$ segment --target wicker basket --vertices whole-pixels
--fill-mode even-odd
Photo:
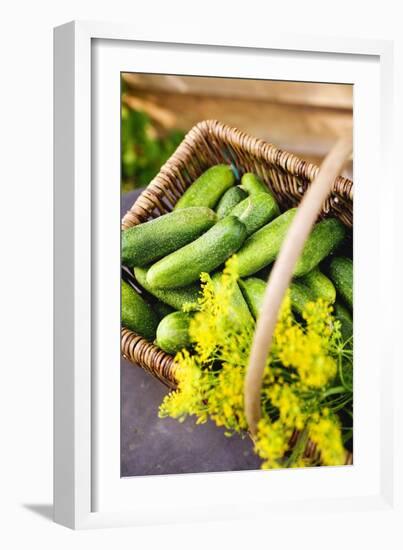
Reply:
[[[240,176],[245,172],[254,172],[262,178],[276,198],[282,210],[298,205],[309,185],[318,174],[319,167],[307,162],[260,139],[252,137],[241,131],[214,120],[208,120],[199,123],[190,130],[176,151],[161,169],[159,173],[142,193],[123,218],[122,225],[123,230],[169,212],[188,186],[209,167],[218,163],[231,163]],[[123,356],[134,364],[141,366],[169,387],[174,388],[176,384],[173,358],[151,343],[128,329],[122,328],[121,348]],[[338,175],[333,184],[332,191],[324,205],[321,216],[332,215],[341,220],[349,229],[353,225],[353,184],[351,180]],[[307,451],[311,457],[316,453],[315,449],[308,444]],[[345,462],[352,463],[350,454]]]

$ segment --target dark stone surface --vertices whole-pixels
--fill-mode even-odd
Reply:
[[[224,430],[216,427],[212,422],[197,426],[193,418],[181,423],[169,418],[158,419],[158,406],[168,391],[166,387],[143,370],[122,359],[121,367],[121,475],[125,476],[228,471],[258,469],[261,461],[254,455],[250,438],[242,439],[236,436],[229,438],[224,435]],[[139,192],[132,192],[122,196],[122,215],[128,210]]]

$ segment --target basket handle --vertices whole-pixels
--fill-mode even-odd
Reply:
[[[339,174],[352,151],[352,135],[347,135],[338,141],[325,158],[316,177],[302,199],[269,277],[264,297],[263,306],[257,322],[245,379],[244,393],[246,418],[252,437],[257,433],[257,425],[261,417],[261,408],[260,399],[263,375],[266,359],[270,351],[272,339],[280,307],[285,293],[291,281],[294,267],[303,249],[305,242],[309,235],[326,199],[330,193],[335,179]]]

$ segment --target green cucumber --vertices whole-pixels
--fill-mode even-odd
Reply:
[[[276,258],[294,217],[297,209],[293,208],[285,212],[257,231],[248,238],[237,254],[238,260],[239,275],[243,277],[254,274],[266,266],[271,264]],[[317,223],[306,242],[302,253],[297,263],[293,274],[297,277],[304,275],[310,271],[328,255],[343,239],[345,232],[343,224],[335,218],[328,218]]]
[[[194,240],[214,225],[217,221],[217,217],[214,211],[205,207],[192,207],[163,215],[157,218],[130,228],[122,232],[122,263],[131,268],[135,266],[143,266],[163,257]]]
[[[268,284],[261,279],[253,277],[250,277],[246,279],[240,279],[238,283],[250,311],[255,319],[257,319],[263,305],[263,301],[265,290],[267,285]]]
[[[345,227],[337,218],[326,218],[316,224],[306,242],[302,253],[298,261],[294,270],[294,276],[299,277],[305,275],[315,267],[339,245],[345,237],[346,231]]]
[[[251,312],[238,284],[235,284],[233,293],[230,301],[228,314],[233,323],[243,326],[254,323],[253,318]],[[221,280],[222,272],[216,272],[212,277],[212,281],[217,292],[219,292],[221,284]]]
[[[241,179],[241,188],[245,191],[250,195],[263,192],[270,194],[270,192],[267,186],[260,178],[260,177],[253,173],[245,173]]]
[[[158,319],[156,315],[149,304],[147,304],[139,294],[129,284],[122,280],[121,283],[121,322],[123,326],[135,332],[148,340],[153,341],[155,336],[158,323]]]
[[[320,271],[318,267],[316,267],[298,280],[310,289],[316,299],[322,299],[330,303],[334,303],[336,299],[336,290],[331,280],[325,275]]]
[[[228,189],[234,185],[235,179],[234,173],[229,165],[215,165],[204,172],[200,177],[196,179],[184,193],[175,205],[175,210],[196,206],[202,206],[214,208],[222,196]]]
[[[345,257],[339,256],[331,259],[328,273],[336,288],[337,293],[349,308],[351,311],[353,308],[353,263],[351,259]]]
[[[342,338],[344,342],[351,341],[353,334],[353,320],[351,314],[346,307],[344,307],[341,303],[337,302],[334,305],[334,314],[337,320],[339,320],[341,324],[341,332]]]
[[[147,274],[147,284],[153,288],[174,288],[186,286],[198,280],[202,272],[211,272],[221,265],[235,252],[242,246],[246,236],[245,225],[233,216],[227,216],[220,221],[200,237],[191,243],[167,256],[151,266]]]
[[[251,277],[239,280],[239,285],[242,291],[244,297],[255,319],[257,318],[263,306],[264,296],[267,284],[266,282],[255,277]],[[292,282],[289,287],[291,304],[292,309],[301,314],[307,303],[316,300],[309,288],[298,282]]]
[[[282,243],[296,212],[296,209],[290,209],[251,235],[245,242],[242,247],[237,253],[239,276],[243,277],[254,274],[274,261],[280,249]]]
[[[294,281],[289,285],[291,306],[293,310],[302,315],[305,308],[308,303],[315,301],[315,297],[309,288],[300,282]]]
[[[239,203],[248,196],[247,193],[238,186],[229,188],[221,198],[216,208],[216,212],[219,219],[223,218]]]
[[[250,196],[238,204],[231,210],[230,214],[235,216],[244,223],[247,231],[247,236],[249,236],[257,230],[279,215],[280,211],[276,201],[273,196],[267,193],[260,192]]]
[[[177,311],[168,315],[162,319],[158,326],[156,334],[156,345],[169,354],[174,355],[179,351],[185,348],[189,348],[191,345],[189,334],[189,326],[192,315],[188,313]]]
[[[182,310],[184,304],[196,304],[199,297],[201,288],[199,284],[194,284],[186,287],[175,289],[157,289],[151,288],[147,281],[147,269],[138,267],[134,268],[134,274],[137,281],[145,290],[161,301],[177,310]],[[194,309],[197,309],[196,305]]]

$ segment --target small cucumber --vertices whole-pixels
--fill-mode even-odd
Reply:
[[[128,267],[143,266],[167,255],[194,240],[216,223],[217,217],[214,211],[205,207],[193,207],[163,215],[157,218],[130,228],[122,232],[122,263]]]
[[[296,207],[285,212],[257,231],[248,238],[237,254],[238,258],[239,275],[243,277],[254,274],[274,261],[280,250],[281,246],[296,213]],[[297,263],[293,274],[297,277],[303,276],[310,271],[328,255],[343,239],[345,232],[343,224],[335,218],[328,218],[317,223],[306,242],[302,253]]]
[[[214,208],[222,196],[228,189],[234,185],[235,179],[234,173],[229,165],[215,165],[208,169],[198,178],[194,181],[181,197],[176,204],[174,210],[196,206],[202,206]]]
[[[285,212],[263,227],[250,236],[245,242],[242,247],[237,253],[239,276],[243,277],[254,274],[274,261],[279,251],[284,238],[295,215],[297,209],[293,208]]]
[[[289,286],[290,293],[290,297],[291,305],[292,309],[301,315],[305,308],[308,303],[315,301],[315,297],[309,288],[300,282],[294,281]]]
[[[245,225],[247,232],[247,236],[249,236],[257,230],[279,215],[280,211],[276,201],[273,196],[267,193],[260,192],[250,196],[238,204],[231,210],[230,214],[236,216]]]
[[[175,289],[157,289],[151,288],[147,281],[147,269],[138,267],[134,268],[134,274],[137,281],[144,289],[161,301],[177,310],[182,310],[183,305],[186,304],[192,303],[196,304],[200,293],[201,288],[199,284],[194,284],[186,287]]]
[[[221,198],[217,206],[216,211],[218,219],[225,217],[235,206],[248,196],[247,193],[238,186],[229,188]]]
[[[254,323],[253,318],[251,312],[238,284],[236,284],[230,301],[229,308],[229,316],[234,324],[237,324],[243,326]],[[216,272],[212,277],[213,284],[216,290],[219,291],[221,284],[221,280],[222,272]]]
[[[212,272],[241,247],[246,235],[245,225],[232,215],[221,220],[198,239],[160,260],[151,266],[147,274],[147,284],[153,288],[174,288],[186,286],[198,280],[202,272]]]
[[[294,275],[298,277],[302,276],[309,272],[334,250],[342,241],[345,236],[346,232],[345,226],[336,218],[326,218],[315,225],[305,244],[302,254],[298,261],[294,270]]]
[[[245,279],[240,279],[238,282],[239,285],[245,300],[248,306],[250,311],[255,319],[257,319],[263,305],[263,300],[266,287],[267,283],[261,279],[253,277],[250,277]]]
[[[336,318],[340,321],[341,325],[341,331],[342,337],[344,342],[350,341],[353,334],[353,320],[351,314],[346,307],[344,307],[341,303],[337,302],[334,305],[334,314]]]
[[[255,319],[257,318],[263,306],[264,294],[266,289],[267,283],[260,279],[254,277],[250,277],[245,279],[240,279],[239,284],[245,299]],[[302,284],[297,282],[292,282],[289,287],[291,304],[292,309],[300,314],[302,314],[304,308],[308,302],[316,300],[315,298],[309,289]]]
[[[339,256],[331,259],[329,266],[329,276],[335,285],[337,293],[349,308],[351,311],[353,308],[353,263],[351,259]]]
[[[256,174],[252,173],[245,173],[241,179],[241,188],[245,191],[250,195],[263,192],[270,194],[270,192],[267,186]]]
[[[122,280],[121,283],[121,321],[122,325],[142,336],[148,340],[153,341],[155,336],[156,330],[158,323],[158,319],[156,315],[149,304],[146,303],[143,299],[129,284]]]
[[[325,275],[317,267],[299,279],[299,281],[309,288],[316,299],[320,298],[330,303],[334,303],[336,299],[336,290],[331,280]]]
[[[168,315],[162,319],[158,326],[156,336],[156,345],[169,354],[174,355],[179,351],[185,348],[189,348],[191,344],[189,334],[189,326],[192,315],[188,313],[177,311]]]

